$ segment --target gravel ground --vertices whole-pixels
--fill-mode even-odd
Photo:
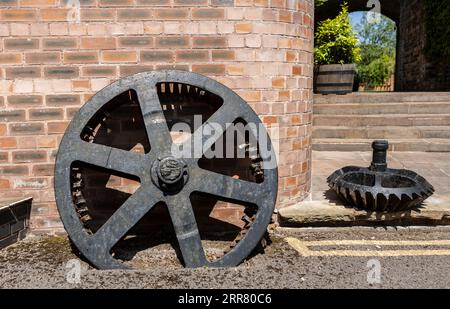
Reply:
[[[388,288],[450,288],[450,256],[383,257],[379,259],[382,266],[382,283],[377,285],[368,285],[367,280],[367,257],[302,257],[284,241],[284,237],[294,237],[305,240],[359,239],[412,240],[450,239],[450,228],[394,229],[346,228],[344,229],[278,229],[271,237],[272,243],[263,253],[257,254],[238,267],[225,269],[184,269],[177,259],[175,252],[169,244],[160,245],[136,254],[133,259],[127,263],[145,270],[127,270],[101,271],[80,260],[74,253],[67,238],[63,237],[30,237],[23,241],[0,251],[0,288],[227,288]],[[67,261],[75,259],[81,262],[82,270],[80,283],[68,283]],[[208,244],[210,251],[218,250],[219,246]]]

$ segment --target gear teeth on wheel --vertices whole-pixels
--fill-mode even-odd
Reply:
[[[434,193],[434,187],[422,177],[413,171],[405,170],[388,169],[386,161],[386,152],[388,148],[388,141],[376,141],[372,144],[374,151],[372,165],[368,168],[349,166],[338,170],[331,174],[327,179],[330,188],[348,205],[372,211],[389,212],[407,210],[417,207],[426,199]]]

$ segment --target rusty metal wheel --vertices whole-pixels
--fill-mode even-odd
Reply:
[[[248,123],[261,124],[260,119],[242,98],[225,86],[205,76],[183,71],[157,71],[137,74],[117,81],[98,92],[75,114],[62,139],[56,160],[55,175],[55,192],[58,209],[65,228],[74,244],[91,263],[100,269],[127,268],[125,264],[111,256],[111,248],[142,218],[159,202],[166,203],[175,232],[184,265],[188,267],[224,267],[237,265],[248,256],[257,245],[267,230],[275,206],[277,189],[277,168],[267,163],[275,158],[274,150],[265,130],[255,126],[251,133],[255,136],[266,135],[268,145],[257,149],[258,154],[251,163],[257,182],[238,179],[199,167],[199,158],[173,156],[173,144],[170,129],[161,104],[162,88],[171,87],[172,98],[203,96],[208,103],[208,94],[222,99],[221,105],[182,145],[191,148],[198,139],[203,143],[202,149],[209,149],[217,139],[202,135],[203,130],[211,124],[218,124],[224,130],[238,118]],[[192,192],[199,192],[229,200],[255,205],[241,240],[227,253],[212,262],[206,258],[190,199]],[[85,185],[75,161],[121,174],[131,175],[140,180],[140,186],[111,216],[104,224],[95,231],[87,230],[85,223],[89,218],[89,210],[85,205],[86,201],[77,189]],[[151,149],[146,153],[138,153],[94,142],[94,121],[101,122],[108,117],[105,107],[121,94],[131,90],[135,93]]]

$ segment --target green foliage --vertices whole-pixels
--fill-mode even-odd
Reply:
[[[394,73],[395,65],[395,60],[387,55],[383,55],[375,59],[367,65],[358,65],[357,69],[358,71],[358,78],[359,82],[364,83],[370,87],[382,86],[390,76]]]
[[[437,64],[444,62],[450,63],[450,28],[449,24],[450,20],[450,0],[424,0],[425,10],[425,19],[427,39],[425,49],[425,53],[430,61]]]
[[[352,28],[350,22],[347,3],[344,3],[341,8],[341,11],[337,17],[333,19],[328,19],[320,22],[316,30],[315,37],[315,45],[314,52],[316,64],[347,64],[359,62],[361,58],[360,53],[360,49],[357,47],[358,41]]]
[[[387,79],[391,77],[395,70],[396,44],[396,25],[393,21],[384,16],[380,15],[380,22],[368,22],[367,13],[355,27],[359,41],[359,46],[361,50],[361,60],[357,67],[359,82],[364,83],[370,87],[374,87],[383,85]]]

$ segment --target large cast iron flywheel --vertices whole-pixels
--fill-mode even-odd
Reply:
[[[258,244],[267,231],[275,205],[277,189],[277,167],[273,165],[275,153],[269,138],[258,117],[245,101],[227,87],[205,76],[183,71],[156,71],[136,74],[117,81],[98,92],[76,113],[62,138],[56,160],[55,175],[55,192],[58,209],[65,228],[71,240],[81,253],[95,266],[102,269],[127,268],[124,263],[112,256],[111,250],[155,205],[162,202],[166,204],[184,265],[188,267],[219,267],[236,266],[246,258]],[[202,153],[218,139],[201,133],[211,124],[218,125],[224,130],[238,119],[248,124],[253,124],[251,134],[258,137],[265,136],[268,144],[253,150],[250,165],[255,181],[240,179],[202,168],[199,163],[199,157],[181,157],[173,155],[173,144],[170,128],[174,123],[168,123],[161,102],[165,98],[183,103],[183,113],[189,112],[188,103],[197,99],[207,103],[218,97],[222,103],[200,127],[192,131],[192,135],[184,142],[183,146],[194,148],[197,140],[202,143]],[[211,261],[207,259],[190,199],[195,191],[227,200],[255,206],[246,225],[246,229],[235,246],[221,257]],[[86,186],[75,163],[85,164],[121,174],[130,175],[139,179],[140,186],[99,228],[93,231],[85,227],[89,212],[86,202],[77,189]],[[105,105],[113,105],[120,95],[131,91],[135,94],[151,149],[146,153],[139,153],[95,142],[96,126],[109,116]]]

